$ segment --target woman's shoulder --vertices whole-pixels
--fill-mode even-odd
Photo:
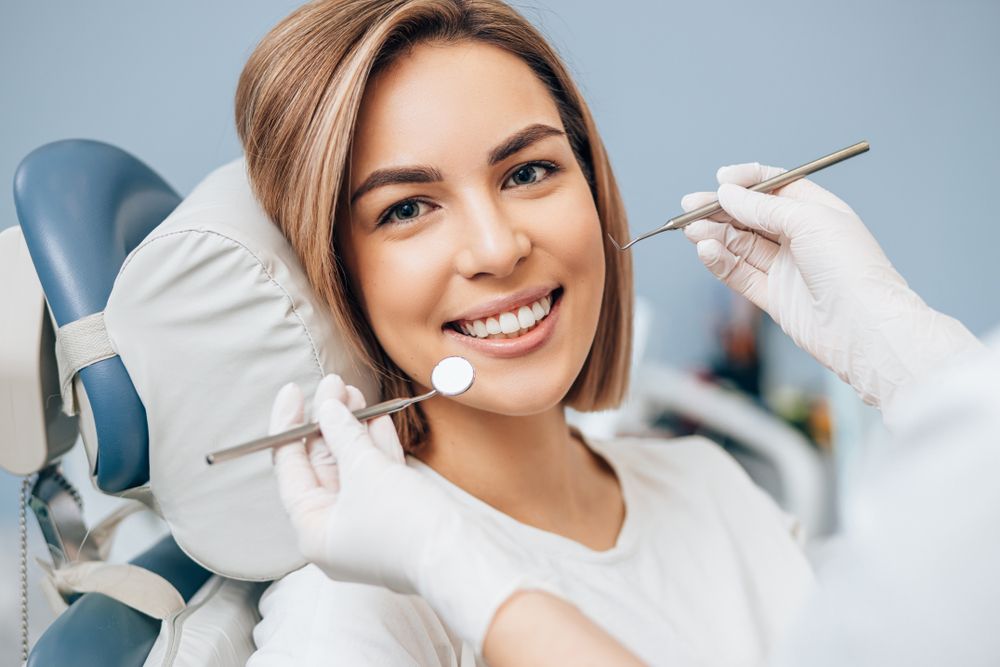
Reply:
[[[718,444],[701,435],[677,438],[652,438],[634,437],[588,442],[611,462],[614,467],[631,478],[644,496],[683,497],[694,503],[711,506],[733,524],[756,529],[769,525],[782,534],[789,535],[801,546],[804,537],[798,520],[781,509],[772,497],[757,485],[737,460]]]
[[[688,436],[676,438],[652,437],[626,437],[602,440],[587,440],[589,445],[603,455],[612,459],[612,464],[649,473],[683,473],[687,475],[737,477],[746,476],[739,464],[721,447],[709,439],[701,436]]]
[[[247,663],[249,667],[271,667],[275,665],[381,664],[449,666],[458,664],[462,651],[461,642],[451,635],[426,602],[418,596],[400,594],[382,587],[333,581],[314,565],[308,565],[274,582],[264,593],[259,604],[261,619],[252,633],[258,650]]]

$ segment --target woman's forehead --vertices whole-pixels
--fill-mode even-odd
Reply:
[[[474,159],[483,164],[490,148],[521,128],[536,123],[562,127],[558,110],[550,93],[526,63],[516,56],[498,47],[480,42],[465,41],[453,44],[420,44],[369,82],[361,108],[355,134],[352,161],[353,178],[362,179],[369,170],[395,165],[424,164],[445,165],[451,161],[457,169],[461,162]]]

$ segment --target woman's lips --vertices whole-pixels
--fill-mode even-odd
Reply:
[[[498,358],[511,358],[525,355],[542,347],[551,337],[559,317],[564,294],[560,294],[553,304],[548,315],[534,327],[525,333],[515,338],[496,339],[471,337],[446,326],[443,331],[459,343],[474,351]]]
[[[516,312],[520,307],[529,305],[558,290],[559,285],[550,285],[526,289],[516,293],[492,299],[474,308],[451,320],[452,323],[473,321],[493,317],[505,312]]]

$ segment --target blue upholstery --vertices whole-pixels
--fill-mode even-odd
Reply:
[[[125,258],[177,205],[181,199],[163,179],[133,156],[108,144],[87,140],[65,140],[46,145],[29,154],[17,169],[14,181],[14,201],[24,236],[54,318],[59,326],[105,309],[115,278]],[[120,359],[116,356],[83,369],[80,374],[91,405],[99,445],[96,476],[98,487],[107,492],[118,492],[144,484],[149,478],[147,421],[144,408]]]
[[[56,619],[35,645],[28,660],[28,667],[52,667],[66,665],[81,667],[138,667],[143,665],[159,633],[161,622],[98,593],[89,593],[80,597],[61,615]],[[189,559],[179,548],[171,537],[167,537],[131,562],[161,575],[175,586],[187,602],[207,580],[210,574]]]
[[[24,158],[14,177],[14,199],[23,234],[48,303],[59,327],[104,309],[124,258],[180,203],[180,198],[161,177],[137,159],[114,146],[87,140],[65,140],[43,146]],[[80,595],[39,639],[29,658],[29,665],[142,666],[159,632],[161,623],[99,593]],[[117,356],[83,369],[80,374],[89,399],[98,440],[97,485],[106,492],[118,492],[144,484],[149,480],[148,436],[145,410],[121,360]],[[188,558],[170,536],[131,562],[164,576],[188,601],[211,574]]]

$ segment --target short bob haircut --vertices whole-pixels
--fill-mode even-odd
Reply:
[[[337,244],[333,226],[346,219],[345,191],[348,185],[352,139],[367,81],[419,42],[449,43],[470,40],[495,45],[521,58],[552,94],[574,153],[591,188],[603,231],[617,238],[628,238],[626,215],[612,170],[590,112],[556,52],[527,20],[501,0],[315,0],[295,10],[262,39],[243,68],[236,95],[236,126],[245,151],[249,179],[264,210],[280,228],[300,258],[313,288],[328,305],[360,358],[376,376],[382,396],[412,395],[415,389],[410,379],[388,358],[363,315]],[[631,353],[632,273],[630,255],[612,250],[605,244],[606,275],[598,327],[586,361],[563,402],[574,409],[590,412],[619,405],[627,388]],[[405,451],[414,452],[428,438],[429,426],[422,410],[408,409],[393,417]]]

